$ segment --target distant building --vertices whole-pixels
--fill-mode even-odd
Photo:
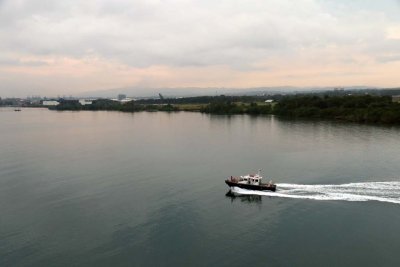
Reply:
[[[54,100],[44,100],[42,103],[43,106],[55,106],[59,105],[59,102]]]
[[[265,100],[265,103],[272,103],[274,101],[272,99],[269,99]]]
[[[122,103],[124,103],[132,101],[134,99],[129,98],[125,98],[119,101]]]
[[[124,99],[126,99],[126,95],[124,94],[119,94],[118,97],[119,102],[120,101]]]
[[[93,101],[89,99],[80,99],[79,102],[81,105],[91,105]]]
[[[400,95],[394,95],[396,96],[392,96],[392,102],[400,103]]]
[[[129,98],[128,99],[125,95],[118,95],[118,98],[114,99],[116,98],[111,99],[111,100],[119,102],[124,103],[132,101],[135,101],[135,99]],[[124,98],[121,98],[121,96],[125,96]]]

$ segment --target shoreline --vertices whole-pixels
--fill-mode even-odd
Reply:
[[[282,96],[272,103],[265,100],[265,97],[230,97],[224,96],[175,99],[165,99],[163,102],[157,99],[140,101],[133,101],[122,103],[107,99],[98,99],[87,105],[82,105],[76,100],[61,100],[59,105],[56,106],[46,107],[51,110],[62,111],[79,111],[83,110],[94,111],[107,111],[138,112],[143,111],[154,112],[158,111],[169,112],[198,112],[207,114],[222,115],[237,115],[246,114],[255,116],[262,115],[275,115],[287,119],[326,120],[332,121],[349,122],[376,125],[400,125],[400,103],[392,101],[391,96],[373,96],[369,95],[355,96],[329,96],[297,95],[295,96]],[[36,108],[39,106],[24,106]]]

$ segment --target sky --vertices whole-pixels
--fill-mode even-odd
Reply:
[[[214,87],[237,88],[287,86],[311,87],[320,86],[357,86],[400,87],[400,0],[199,0],[71,0],[67,1],[45,0],[0,0],[0,97],[39,95],[75,95],[86,92],[125,87],[140,88],[161,88]]]

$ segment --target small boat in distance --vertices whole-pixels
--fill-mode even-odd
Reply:
[[[237,187],[252,190],[260,190],[262,191],[267,190],[275,192],[276,190],[276,185],[271,181],[268,183],[262,183],[262,178],[261,173],[260,175],[261,170],[256,174],[250,174],[237,177],[235,177],[231,176],[231,177],[225,180],[225,182],[230,188],[235,187]]]
[[[17,112],[21,111],[21,109],[17,108],[13,110]]]

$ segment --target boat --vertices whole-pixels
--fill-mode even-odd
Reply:
[[[22,110],[18,108],[16,109],[14,109],[14,111],[18,112]]]
[[[261,170],[259,170],[257,174],[250,174],[237,177],[235,177],[231,176],[231,177],[225,180],[225,182],[230,188],[235,187],[237,187],[252,190],[258,190],[263,191],[267,190],[275,192],[276,190],[276,185],[271,181],[267,183],[262,183],[262,181]]]

